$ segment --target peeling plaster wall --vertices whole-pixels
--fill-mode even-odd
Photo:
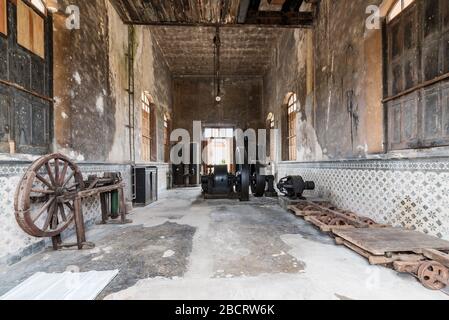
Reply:
[[[372,42],[366,29],[365,21],[368,17],[366,11],[367,5],[378,5],[382,1],[327,1],[321,1],[315,34],[315,57],[316,61],[315,72],[316,120],[315,125],[320,143],[323,147],[324,154],[330,159],[341,159],[357,157],[366,157],[369,151],[373,153],[382,152],[381,144],[383,140],[382,131],[383,122],[382,113],[382,75],[382,55],[379,38],[379,43]],[[367,92],[377,101],[377,105],[367,104]],[[366,77],[377,80],[378,81],[367,88]],[[378,72],[366,74],[368,68],[372,68]],[[374,109],[378,109],[373,114],[369,111]],[[371,151],[367,143],[371,144]],[[371,137],[369,142],[366,137]]]
[[[152,96],[156,110],[157,124],[157,138],[158,153],[157,158],[158,162],[164,162],[164,143],[163,139],[164,135],[164,126],[163,119],[164,113],[171,114],[173,109],[172,102],[172,77],[165,60],[153,35],[151,27],[141,26],[135,26],[135,64],[134,68],[135,72],[135,106],[137,120],[136,123],[136,132],[141,132],[141,96],[142,92],[147,91]],[[136,136],[137,156],[138,160],[142,158],[140,153],[141,137],[140,133]]]
[[[312,161],[335,160],[363,157],[383,151],[382,72],[382,56],[380,31],[368,32],[365,27],[366,7],[371,4],[378,4],[382,1],[336,1],[322,0],[319,6],[317,24],[313,30],[284,31],[272,58],[272,66],[265,78],[265,95],[264,118],[272,111],[276,116],[277,128],[283,130],[282,114],[287,94],[291,92],[297,93],[300,105],[297,127],[298,148],[297,161]],[[283,159],[279,150],[278,160]]]
[[[116,108],[114,97],[109,86],[109,41],[107,4],[105,0],[93,1],[60,1],[63,8],[69,5],[76,5],[80,8],[81,25],[79,30],[68,30],[65,26],[66,15],[56,13],[54,21],[54,84],[55,110],[54,114],[55,130],[55,148],[81,161],[107,161],[112,145],[116,128],[115,116]]]
[[[300,108],[297,119],[297,161],[318,161],[324,159],[323,152],[317,138],[316,132],[314,128],[313,81],[313,57],[311,60],[312,46],[312,31],[296,30],[286,30],[281,36],[272,57],[272,67],[265,77],[264,82],[264,90],[265,98],[264,111],[262,115],[265,120],[269,113],[275,114],[276,127],[280,133],[285,130],[284,125],[285,109],[287,108],[288,96],[293,92],[297,94]],[[283,159],[281,149],[282,144],[279,137],[277,145],[279,146],[275,159],[279,161]]]
[[[129,125],[128,80],[128,26],[123,23],[109,1],[73,1],[69,3],[80,6],[81,29],[69,31],[65,27],[65,15],[56,15],[54,29],[55,79],[55,148],[69,154],[81,161],[126,162],[130,160]],[[148,91],[154,99],[157,116],[158,161],[163,161],[163,112],[170,113],[172,108],[171,95],[172,80],[170,72],[149,27],[135,27],[134,41],[135,45],[134,67],[135,81],[134,95],[135,111],[135,138],[137,154],[135,159],[140,160],[141,128],[141,92]]]
[[[298,119],[298,158],[296,162],[281,162],[279,147],[276,164],[276,179],[289,175],[300,175],[315,182],[316,190],[309,195],[326,198],[339,207],[372,218],[378,222],[419,231],[449,240],[448,179],[449,170],[447,148],[399,151],[384,153],[382,61],[382,38],[380,30],[366,30],[365,23],[367,5],[378,5],[382,1],[321,0],[315,30],[286,31],[282,37],[273,56],[271,69],[265,78],[264,86],[265,97],[264,118],[272,111],[276,116],[277,128],[282,129],[282,107],[287,92],[297,92],[301,108]],[[309,33],[313,33],[313,47],[307,39]],[[279,134],[278,145],[284,139]],[[312,82],[310,75],[312,65]],[[310,58],[312,52],[312,64]]]
[[[239,128],[245,130],[250,128],[254,130],[265,127],[259,116],[261,112],[263,104],[263,82],[261,78],[225,77],[222,82],[222,103],[218,106],[215,105],[214,83],[214,78],[210,77],[175,77],[174,82],[174,128],[187,129],[192,135],[192,127],[193,121],[202,121],[204,124],[214,126],[227,126]]]
[[[59,2],[61,9],[54,17],[53,33],[54,75],[54,140],[51,152],[62,152],[77,161],[85,177],[90,174],[101,174],[105,172],[121,172],[127,185],[126,189],[127,199],[131,199],[131,173],[129,145],[129,125],[128,80],[128,65],[126,55],[128,51],[128,26],[124,25],[108,1],[102,0],[93,1],[72,0]],[[141,91],[148,91],[154,99],[157,117],[158,162],[150,164],[158,168],[158,187],[160,192],[167,190],[168,165],[163,163],[163,113],[172,111],[172,81],[170,72],[151,33],[151,29],[146,27],[136,27],[135,38],[135,79],[136,159],[140,163],[141,107]],[[0,240],[0,264],[12,264],[29,255],[45,248],[46,240],[30,237],[19,228],[14,216],[14,193],[22,175],[37,156],[22,154],[0,154],[0,232],[3,236]],[[80,9],[81,23],[80,30],[69,30],[64,26],[67,16],[63,14],[67,5],[77,5]],[[84,203],[85,221],[89,225],[101,217],[98,199],[87,199]],[[74,234],[69,229],[64,236]]]

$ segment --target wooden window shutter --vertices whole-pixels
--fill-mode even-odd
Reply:
[[[17,0],[17,38],[18,44],[42,58],[45,58],[45,48],[44,44],[45,40],[44,27],[44,18],[37,13],[30,7],[21,0]]]
[[[282,132],[282,160],[284,161],[288,161],[289,159],[289,143],[288,136],[289,132],[288,127],[289,126],[288,119],[288,108],[284,105],[282,112],[282,120],[281,118],[282,124],[281,128]]]
[[[157,154],[157,122],[155,106],[153,104],[151,107],[150,127],[151,135],[151,154],[150,154],[152,162],[156,162],[158,157]]]
[[[7,35],[7,4],[6,0],[0,0],[0,33]]]

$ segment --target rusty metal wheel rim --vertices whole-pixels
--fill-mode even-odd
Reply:
[[[372,226],[378,224],[375,221],[369,218],[361,218],[361,220],[360,218],[361,222]]]
[[[65,156],[60,154],[52,154],[38,159],[30,166],[20,181],[15,197],[15,213],[16,219],[19,225],[27,234],[37,237],[52,237],[60,234],[69,227],[73,220],[73,200],[69,200],[65,196],[70,193],[72,194],[84,187],[82,175],[77,165]]]
[[[331,215],[325,214],[327,215],[323,215],[318,218],[321,222],[327,225],[329,225],[329,224],[335,217]]]
[[[336,218],[332,220],[331,221],[329,225],[334,226],[348,226],[347,220],[346,222],[344,219],[340,218]]]
[[[343,211],[342,214],[343,214],[347,217],[353,219],[357,219],[359,218],[355,213],[348,211]]]
[[[307,207],[306,205],[303,209],[303,211],[317,211],[317,208],[313,206],[309,205]]]
[[[418,273],[418,277],[422,284],[427,288],[434,290],[440,290],[446,287],[449,279],[449,271],[446,267],[441,264],[433,261],[423,262],[419,268]]]

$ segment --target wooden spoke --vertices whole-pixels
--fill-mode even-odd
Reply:
[[[56,230],[59,224],[58,213],[59,209],[58,204],[55,203],[54,208],[52,220],[51,225],[51,230]]]
[[[71,173],[65,181],[63,185],[62,184],[62,188],[66,188],[65,187],[72,178],[74,175],[75,174],[73,170]]]
[[[60,214],[63,221],[66,222],[67,222],[67,217],[65,213],[64,207],[65,206],[61,203],[58,204]]]
[[[62,185],[65,181],[65,177],[67,173],[69,165],[68,162],[64,162],[64,166],[59,180],[59,185]]]
[[[42,229],[43,231],[47,231],[49,227],[51,222],[52,222],[53,216],[55,212],[56,205],[53,201],[48,211],[48,214],[45,222]]]
[[[57,157],[54,161],[55,171],[55,182],[58,187],[59,184],[60,175],[59,168],[59,160]]]
[[[50,182],[49,182],[39,174],[36,174],[36,178],[42,182],[44,184],[51,189],[53,189],[53,187]]]
[[[68,202],[64,203],[71,211],[72,213],[74,210],[74,208],[72,204]]]
[[[79,184],[78,183],[71,185],[72,186],[65,188],[69,191],[74,191]]]
[[[44,212],[48,210],[48,208],[52,205],[55,200],[55,198],[53,198],[47,202],[39,211],[32,219],[33,223],[34,223],[41,217]]]
[[[31,189],[31,192],[34,193],[46,194],[50,195],[55,193],[54,192],[53,190],[47,190],[35,189]]]
[[[53,186],[56,186],[56,184],[53,173],[52,172],[49,162],[46,162],[45,165],[47,172]]]

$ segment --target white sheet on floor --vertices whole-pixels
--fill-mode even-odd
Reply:
[[[0,298],[0,300],[94,300],[104,289],[118,274],[118,270],[112,271],[93,271],[85,273],[76,273],[68,272],[56,274],[40,273],[35,274],[13,289]]]

